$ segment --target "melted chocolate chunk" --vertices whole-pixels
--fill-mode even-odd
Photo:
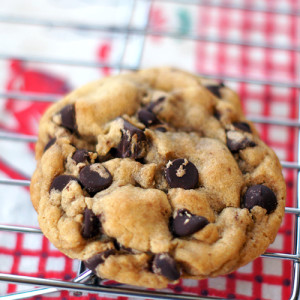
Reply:
[[[224,87],[225,87],[223,83],[224,82],[220,83],[219,85],[206,85],[205,87],[212,93],[216,96],[216,97],[221,98],[221,96],[220,89]]]
[[[95,160],[95,163],[100,163],[105,162],[109,160],[114,158],[115,156],[116,155],[112,155],[113,151],[117,150],[115,148],[111,148],[111,153],[109,152],[105,155],[101,156],[97,156]]]
[[[121,244],[117,241],[118,240],[114,238],[112,241],[113,241],[114,246],[118,252],[119,250],[120,252]]]
[[[122,245],[120,245],[120,250],[123,251],[130,253],[134,254],[132,253],[134,253],[134,249],[127,247],[126,247]]]
[[[214,113],[213,114],[216,119],[219,120],[221,119],[221,113],[216,109],[214,109]]]
[[[93,211],[87,208],[84,211],[84,216],[82,230],[82,236],[87,239],[97,236],[100,232],[100,230],[101,224],[99,219],[93,212]]]
[[[50,192],[53,189],[60,191],[62,191],[67,185],[70,181],[75,180],[77,182],[79,182],[77,178],[73,176],[69,175],[58,175],[60,176],[55,177],[50,187]]]
[[[242,134],[237,131],[232,131],[232,130],[227,132],[227,146],[231,152],[235,153],[248,147],[254,147],[257,145],[252,141],[247,138],[248,137],[243,137],[240,135]]]
[[[116,239],[113,239],[113,243],[117,251],[121,251],[130,253],[134,253],[134,250],[132,248],[126,247],[118,242]]]
[[[208,221],[205,217],[195,215],[191,213],[186,209],[179,209],[176,216],[171,222],[171,229],[175,236],[179,236],[181,237],[190,235],[200,230],[206,226],[209,222]]]
[[[60,111],[61,119],[61,125],[66,128],[70,130],[72,132],[76,131],[76,125],[75,112],[75,108],[74,104],[71,104],[66,106]]]
[[[177,268],[175,260],[167,253],[161,253],[155,255],[152,263],[152,269],[154,273],[161,275],[165,277],[171,281],[174,281],[180,278],[180,273],[178,269]]]
[[[164,127],[158,127],[154,129],[161,132],[167,132],[167,129]]]
[[[236,142],[235,140],[230,140],[232,139],[227,138],[227,147],[228,147],[230,151],[234,153],[244,149],[248,147],[254,147],[257,145],[254,142],[250,141],[247,139],[245,139],[240,142]]]
[[[266,209],[268,214],[269,214],[275,210],[277,206],[277,201],[276,197],[274,193],[271,189],[264,185],[257,185],[250,187],[246,192],[243,197],[243,206],[248,209],[251,210],[253,207],[257,205],[262,207]]]
[[[235,125],[233,126],[243,131],[251,133],[251,129],[248,123],[244,122],[235,122],[231,124]]]
[[[44,152],[48,149],[56,142],[56,138],[55,137],[51,139],[50,139],[47,144],[46,144],[44,148]]]
[[[90,258],[85,261],[84,260],[85,267],[91,270],[95,273],[96,273],[95,270],[98,265],[104,263],[105,259],[111,255],[115,255],[116,253],[117,252],[113,249],[109,249],[97,254]]]
[[[168,183],[171,188],[193,189],[198,187],[198,171],[194,164],[185,159],[177,159],[170,162],[168,163],[166,168],[165,175]]]
[[[159,98],[155,101],[150,103],[146,108],[148,111],[153,112],[153,110],[155,107],[156,106],[163,102],[165,100],[165,96],[163,96]]]
[[[80,150],[76,150],[73,154],[72,158],[77,164],[83,162],[87,161],[90,162],[90,159],[88,151],[84,149],[78,149]]]
[[[111,185],[112,181],[112,177],[108,170],[105,168],[100,164],[92,164],[94,165],[90,165],[86,166],[80,171],[79,178],[80,181],[88,193],[92,196],[104,189],[105,189]]]
[[[158,124],[160,123],[155,114],[149,110],[143,109],[138,112],[138,117],[141,122],[147,127],[151,126],[152,125]]]
[[[146,137],[143,131],[124,120],[124,127],[122,130],[122,137],[120,142],[116,150],[116,156],[122,158],[131,158],[136,159],[141,158],[145,155],[146,141]]]

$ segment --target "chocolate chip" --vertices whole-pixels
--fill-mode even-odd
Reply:
[[[97,236],[100,232],[100,230],[101,224],[99,219],[93,212],[93,211],[87,208],[84,211],[83,217],[82,236],[87,239],[90,238]]]
[[[235,125],[233,126],[243,131],[251,133],[251,129],[248,123],[244,122],[234,122],[231,124]]]
[[[115,156],[116,158],[116,155],[112,155],[112,153],[115,153],[112,151],[116,151],[116,149],[115,148],[111,148],[111,154],[110,152],[110,151],[105,155],[100,156],[100,155],[97,156],[95,160],[95,163],[101,163],[109,160],[114,158]],[[89,160],[88,160],[89,162],[91,161]]]
[[[104,263],[105,259],[111,255],[117,254],[115,253],[117,252],[113,249],[110,249],[106,250],[93,256],[85,261],[84,260],[85,267],[91,270],[95,273],[96,273],[95,270],[98,265]]]
[[[84,149],[78,149],[80,150],[76,150],[73,154],[72,158],[77,164],[83,162],[87,161],[90,162],[90,159],[88,151]]]
[[[266,209],[268,214],[269,214],[275,210],[277,206],[277,201],[276,197],[274,193],[271,189],[264,185],[254,185],[256,186],[251,186],[246,192],[243,197],[243,206],[248,209],[250,210],[255,206],[257,205],[262,207]]]
[[[235,153],[248,147],[254,147],[257,145],[252,141],[250,140],[241,133],[237,131],[233,130],[231,130],[227,132],[227,146],[231,152]]]
[[[198,231],[203,228],[209,223],[207,219],[204,217],[195,215],[191,213],[186,209],[179,209],[176,216],[175,217],[171,222],[171,229],[175,236],[181,236],[179,237],[190,235]]]
[[[180,273],[178,269],[177,268],[175,260],[167,253],[161,253],[155,255],[153,260],[152,267],[153,272],[157,274],[161,275],[172,281],[179,279],[180,275]]]
[[[220,89],[224,87],[225,87],[222,81],[219,85],[206,85],[205,87],[212,93],[219,98],[221,98],[221,96]]]
[[[75,112],[75,108],[74,104],[71,104],[66,106],[60,111],[61,119],[61,125],[66,128],[73,132],[76,130],[76,125]]]
[[[185,159],[177,159],[170,162],[168,163],[166,168],[165,175],[168,183],[171,188],[175,188],[192,189],[196,188],[198,185],[198,171],[194,164]]]
[[[46,144],[44,148],[44,152],[48,149],[56,142],[56,138],[55,137],[51,139],[50,139],[47,144]]]
[[[55,177],[50,187],[50,192],[53,189],[60,191],[61,191],[66,187],[69,182],[73,180],[77,182],[78,182],[78,179],[76,177],[69,175],[60,175],[56,177]]]
[[[112,181],[112,177],[108,170],[100,164],[92,164],[94,165],[90,165],[86,166],[80,171],[79,178],[80,181],[90,195],[92,196],[102,190],[105,189],[111,185]]]
[[[145,155],[146,147],[146,137],[143,131],[124,120],[124,127],[122,130],[122,136],[121,141],[119,144],[117,148],[116,155],[117,157],[126,158],[132,158],[134,159],[141,158]]]
[[[165,100],[165,96],[163,96],[159,98],[155,101],[150,103],[146,108],[148,111],[152,112],[154,108]]]
[[[160,123],[155,114],[149,110],[143,109],[138,112],[138,117],[141,122],[147,127],[151,126],[152,125],[158,124]]]

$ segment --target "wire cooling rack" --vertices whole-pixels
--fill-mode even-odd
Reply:
[[[182,35],[167,31],[157,31],[149,27],[151,7],[154,1],[150,0],[145,0],[146,10],[143,26],[138,28],[131,27],[131,21],[136,9],[136,5],[139,0],[132,0],[128,2],[131,12],[128,17],[127,24],[120,26],[93,25],[66,21],[53,21],[31,17],[14,17],[10,15],[0,14],[0,22],[18,24],[25,24],[37,26],[52,27],[75,28],[104,32],[111,35],[118,34],[124,36],[119,61],[112,63],[99,63],[68,59],[57,59],[26,55],[20,55],[12,57],[21,61],[63,65],[79,66],[97,68],[110,68],[119,72],[123,70],[135,70],[140,68],[145,46],[146,37],[151,36],[167,37],[169,38],[230,44],[243,46],[267,48],[300,52],[300,48],[297,44],[291,47],[281,44],[275,44],[255,42],[248,42],[241,40],[227,39],[189,34]],[[23,299],[60,290],[69,290],[77,293],[86,292],[103,294],[115,296],[123,296],[152,299],[221,299],[210,297],[188,295],[110,286],[99,286],[88,284],[92,277],[91,270],[84,271],[81,263],[76,278],[71,281],[64,281],[9,274],[0,273],[0,281],[18,284],[28,284],[42,287],[35,290],[0,296],[0,299]],[[299,299],[300,267],[300,223],[299,219],[300,209],[300,132],[298,129],[297,161],[293,162],[281,161],[283,168],[293,169],[297,171],[297,199],[295,207],[286,207],[285,213],[295,215],[294,228],[294,248],[292,253],[266,253],[261,257],[270,257],[276,259],[290,260],[293,264],[293,269],[290,299]],[[218,1],[206,1],[196,0],[192,1],[168,0],[157,0],[157,2],[182,3],[186,5],[203,5],[211,7],[216,6],[226,8],[238,9],[276,14],[300,16],[300,10],[278,9],[270,9],[259,6],[222,4]],[[300,89],[300,82],[283,82],[226,76],[216,76],[208,74],[199,74],[210,78],[214,78],[227,81],[247,83],[258,85],[262,85]],[[10,98],[22,101],[37,101],[54,102],[61,98],[56,95],[13,92],[0,92],[0,98]],[[136,64],[123,63],[129,38],[133,35],[140,36]],[[300,118],[292,120],[280,120],[268,117],[251,117],[252,122],[293,127],[299,129],[300,125]],[[36,136],[0,131],[0,140],[8,140],[24,142],[36,142]],[[0,230],[28,234],[41,234],[40,229],[16,226],[0,225]],[[30,186],[30,180],[0,179],[0,184],[18,186]],[[11,54],[0,53],[0,60],[12,59]],[[298,75],[300,70],[298,65]]]

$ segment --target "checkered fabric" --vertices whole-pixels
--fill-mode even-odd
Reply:
[[[228,1],[210,1],[208,5],[175,4],[170,1],[153,1],[148,29],[156,32],[178,34],[181,38],[170,38],[165,34],[146,37],[141,66],[171,65],[202,74],[272,81],[282,83],[299,83],[300,55],[295,51],[286,49],[300,47],[300,6],[297,0],[234,0]],[[110,67],[92,68],[84,66],[86,62],[118,64],[121,58],[124,65],[136,66],[144,36],[138,35],[112,35],[94,30],[84,30],[84,25],[113,25],[125,28],[131,17],[132,26],[141,28],[145,25],[147,1],[124,1],[101,1],[100,5],[93,1],[66,0],[59,4],[53,0],[36,1],[26,0],[26,6],[19,0],[10,0],[1,4],[0,14],[27,18],[80,23],[82,28],[30,26],[13,23],[0,23],[1,40],[0,53],[9,53],[11,58],[0,61],[0,92],[13,92],[63,95],[71,89],[91,80],[115,73]],[[292,285],[292,261],[267,258],[259,258],[229,275],[200,281],[183,279],[176,285],[170,285],[167,291],[174,293],[189,293],[202,296],[255,300],[261,299],[284,300],[289,299]],[[76,276],[78,261],[69,259],[53,247],[44,236],[36,234],[21,234],[0,231],[0,272],[69,281]],[[274,117],[280,119],[297,119],[299,92],[296,88],[280,87],[269,85],[243,83],[225,80],[225,84],[236,90],[241,97],[243,108],[247,115]],[[44,110],[49,106],[49,102],[24,101],[8,98],[0,99],[0,130],[32,135],[37,135],[38,122]],[[31,205],[28,187],[0,185],[1,204],[0,223],[38,227],[35,213]],[[35,167],[33,144],[0,140],[0,178],[29,179]],[[275,150],[282,161],[297,161],[297,130],[292,127],[256,124],[262,139]],[[286,215],[275,242],[268,248],[269,252],[293,253],[294,215]],[[129,299],[125,297],[106,297],[93,294],[85,294],[77,297],[67,291],[54,294],[39,296],[32,299]],[[292,169],[283,169],[287,185],[287,206],[294,206],[296,199],[296,171]],[[28,286],[0,283],[0,295],[28,290]],[[23,61],[13,58],[26,55],[51,59],[57,63],[47,64],[36,61]],[[83,62],[79,65],[63,64],[64,60]],[[264,48],[261,44],[268,44],[281,49]],[[253,11],[254,7],[260,10],[273,10],[272,13]],[[221,4],[236,6],[240,8],[228,8]],[[127,46],[123,53],[125,42]],[[273,12],[279,10],[284,13]],[[293,15],[286,13],[292,11]]]

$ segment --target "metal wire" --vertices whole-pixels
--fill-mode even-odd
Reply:
[[[3,99],[9,99],[25,101],[40,102],[54,102],[58,101],[61,97],[61,95],[50,94],[44,93],[30,93],[26,92],[22,93],[18,92],[0,92],[0,98]]]
[[[292,289],[291,298],[289,299],[294,300],[299,299],[300,291],[300,278],[299,274],[300,270],[300,264],[299,266],[300,261],[298,260],[293,263],[294,272],[293,273]],[[300,257],[300,215],[298,215],[300,214],[296,215],[294,223],[295,223],[294,242],[294,250],[294,254]],[[300,171],[299,169],[297,176],[297,208],[300,208]],[[297,158],[298,164],[300,161],[300,130],[298,130],[298,149]],[[298,116],[300,122],[300,106],[298,106]],[[298,63],[297,70],[297,74],[299,74],[300,70],[300,66]],[[299,92],[298,101],[298,105],[300,102],[300,94]]]
[[[9,16],[0,14],[0,22],[10,23],[14,24],[31,25],[55,28],[63,28],[94,31],[112,34],[118,34],[125,35],[125,40],[127,35],[139,35],[143,36],[147,35],[171,38],[176,39],[181,39],[219,43],[231,44],[235,45],[251,47],[256,47],[274,49],[281,50],[296,51],[300,51],[300,47],[296,46],[291,46],[283,44],[266,43],[256,42],[247,42],[246,40],[234,39],[227,39],[211,36],[202,36],[195,34],[181,34],[177,32],[167,31],[157,31],[149,28],[148,26],[140,28],[110,26],[100,25],[91,25],[83,23],[79,23],[64,21],[54,21],[36,18],[32,18],[16,16]],[[148,5],[152,4],[150,2]],[[1,55],[0,55],[2,57],[6,57]]]
[[[13,55],[4,53],[0,53],[0,60],[11,60],[13,59],[28,62],[32,62],[48,64],[65,65],[86,67],[97,68],[109,68],[117,70],[121,67],[116,63],[102,63],[90,61],[77,60],[69,59],[64,59],[44,57],[28,55]],[[202,73],[198,75],[200,75],[210,79],[220,79],[225,81],[240,82],[258,85],[268,85],[280,87],[285,88],[300,88],[300,83],[294,82],[279,82],[271,80],[263,80],[245,77],[235,77],[219,74],[212,74]],[[139,69],[139,65],[122,65],[122,69],[127,70],[135,71]]]
[[[44,294],[47,294],[59,291],[59,289],[55,287],[50,287],[46,288],[38,288],[33,290],[20,292],[1,297],[0,295],[0,299],[5,300],[13,300],[30,298],[36,296]],[[89,281],[92,276],[93,276],[92,271],[88,270],[83,272],[82,272],[74,279],[73,280],[74,283],[84,283]]]
[[[13,133],[0,131],[0,139],[3,140],[8,140],[20,142],[35,142],[37,141],[37,137],[36,136],[32,136],[28,135],[20,134]]]
[[[43,57],[22,55],[13,57],[9,54],[0,53],[0,60],[17,59],[24,61],[36,62],[49,64],[70,65],[98,68],[108,67],[118,71],[124,70],[137,70],[141,65],[147,36],[161,36],[170,38],[231,44],[243,46],[287,50],[300,52],[300,47],[275,44],[251,43],[246,41],[221,39],[190,34],[183,36],[177,33],[165,31],[158,32],[149,28],[151,6],[153,1],[147,0],[147,17],[144,24],[141,28],[131,28],[130,23],[135,11],[136,0],[131,0],[131,11],[126,27],[112,27],[59,21],[41,20],[43,19],[0,15],[0,22],[32,25],[70,28],[80,30],[94,30],[123,36],[124,42],[118,62],[110,64],[94,62]],[[203,297],[188,295],[178,295],[169,293],[107,286],[96,286],[83,283],[91,278],[91,271],[83,272],[82,264],[80,264],[76,278],[71,282],[36,278],[0,273],[0,280],[8,282],[44,286],[49,288],[41,288],[31,291],[17,293],[0,297],[6,300],[21,299],[65,289],[76,291],[99,292],[111,295],[153,299],[187,299],[191,300],[202,299],[220,299],[209,297]],[[300,220],[300,147],[298,143],[298,157],[297,162],[291,162],[281,161],[283,168],[291,168],[298,171],[297,188],[297,207],[285,207],[285,213],[295,215],[295,246],[294,253],[265,253],[261,257],[289,260],[293,262],[294,270],[293,275],[291,299],[298,299],[299,295],[300,271]],[[187,1],[179,0],[158,0],[157,2],[175,3],[189,5],[197,5],[235,9],[249,10],[249,11],[300,16],[300,10],[266,9],[261,7],[223,4],[202,0]],[[200,74],[209,78],[235,82],[241,82],[253,84],[292,88],[300,89],[300,82],[279,82],[271,80],[266,80],[232,77],[224,75]],[[0,92],[0,99],[11,99],[23,101],[54,102],[60,99],[61,95],[30,93],[8,92]],[[136,65],[127,65],[123,63],[129,38],[132,34],[141,36],[140,48]],[[300,108],[299,106],[299,120],[280,120],[270,117],[248,116],[249,120],[259,123],[300,128]],[[0,131],[0,141],[4,140],[20,142],[36,142],[38,137],[8,132]],[[40,230],[35,228],[6,225],[0,225],[0,231],[5,231],[29,234],[43,234]],[[20,186],[30,186],[30,180],[0,179],[0,184]],[[299,144],[300,142],[300,130],[299,132]]]
[[[141,290],[129,288],[125,288],[108,286],[100,286],[90,285],[79,283],[48,279],[36,278],[25,276],[18,275],[4,274],[0,273],[0,281],[43,286],[50,287],[54,287],[60,290],[64,290],[66,289],[74,291],[78,291],[95,292],[106,294],[114,296],[124,296],[131,297],[152,299],[169,300],[203,300],[207,299],[216,300],[220,300],[220,298],[210,297],[209,298],[190,295],[177,294],[173,294],[166,292],[155,291]]]
[[[0,179],[0,184],[12,185],[19,186],[30,186],[30,181],[28,180],[6,179]]]
[[[233,4],[229,3],[225,3],[222,1],[216,1],[206,0],[157,0],[160,2],[165,2],[182,4],[189,5],[196,5],[210,7],[216,7],[230,9],[236,9],[250,11],[255,12],[259,12],[277,14],[285,14],[295,16],[299,16],[300,14],[300,13],[299,9],[294,10],[284,9],[276,9],[266,8],[260,7],[256,5],[251,6],[249,5],[244,5],[236,3]]]
[[[12,232],[25,233],[42,234],[42,231],[39,229],[28,227],[19,226],[7,225],[0,225],[0,231],[7,231]]]
[[[122,71],[123,67],[123,61],[125,56],[128,40],[130,35],[129,30],[130,30],[130,26],[134,13],[136,4],[136,0],[131,0],[131,4],[130,15],[126,23],[127,23],[127,26],[123,27],[125,29],[124,34],[124,41],[121,53],[118,64],[118,67],[117,70],[119,74]]]

